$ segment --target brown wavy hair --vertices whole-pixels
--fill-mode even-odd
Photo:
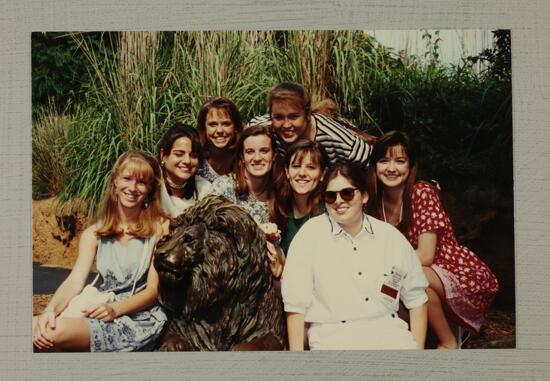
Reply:
[[[272,200],[274,190],[273,183],[273,179],[277,177],[277,175],[280,171],[280,164],[275,146],[273,134],[270,128],[265,126],[257,125],[246,128],[242,133],[237,144],[238,159],[235,167],[234,176],[233,176],[236,181],[236,185],[235,192],[238,197],[249,193],[248,185],[246,181],[245,169],[243,161],[244,141],[248,138],[252,136],[266,135],[270,140],[274,158],[271,171],[267,174],[266,184],[269,200]]]
[[[270,208],[270,220],[278,225],[281,231],[285,231],[288,221],[289,213],[292,209],[293,197],[293,190],[288,179],[286,177],[285,169],[287,170],[291,164],[297,163],[301,163],[305,156],[309,154],[312,162],[320,167],[321,173],[327,169],[330,163],[326,152],[321,145],[317,142],[304,139],[300,139],[291,145],[284,158],[283,163],[284,169],[280,171],[275,179],[275,188],[274,201]],[[308,197],[308,205],[312,217],[322,213],[319,206],[322,200],[321,187],[320,183]]]
[[[206,135],[206,118],[209,111],[214,108],[216,109],[225,110],[228,114],[234,126],[234,136],[227,148],[231,150],[235,155],[236,151],[236,148],[239,137],[243,129],[243,123],[241,114],[235,104],[229,99],[222,97],[218,97],[210,100],[201,106],[197,118],[196,128],[199,134],[204,156],[208,158],[210,147],[210,142]]]
[[[376,141],[370,158],[367,176],[369,199],[367,205],[367,213],[379,219],[382,214],[381,204],[382,200],[384,186],[377,177],[376,172],[376,165],[379,160],[386,155],[388,149],[398,146],[404,147],[403,148],[409,160],[409,175],[406,181],[403,196],[403,216],[402,221],[396,226],[400,231],[404,233],[410,224],[412,217],[412,195],[413,187],[417,179],[418,167],[417,155],[412,140],[405,132],[393,130],[384,134]]]
[[[145,199],[140,213],[137,222],[128,227],[130,235],[143,238],[149,238],[154,234],[160,232],[161,224],[166,217],[161,207],[159,198],[160,190],[161,172],[157,161],[154,157],[143,151],[131,150],[121,155],[115,163],[112,169],[108,189],[93,220],[94,224],[101,220],[101,225],[96,232],[96,237],[108,237],[120,235],[124,232],[120,227],[121,220],[118,210],[118,203],[115,186],[115,180],[120,173],[127,168],[131,168],[133,175],[151,184],[151,189]]]

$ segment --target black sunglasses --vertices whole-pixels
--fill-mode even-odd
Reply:
[[[347,202],[351,201],[354,197],[356,189],[357,190],[359,189],[355,188],[345,188],[338,191],[325,191],[324,197],[325,201],[327,204],[331,204],[335,202],[337,198],[338,193],[342,199],[343,200]]]

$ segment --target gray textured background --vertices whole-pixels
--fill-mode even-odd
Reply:
[[[491,0],[480,2],[473,0],[437,1],[433,0],[413,1],[296,1],[202,0],[180,1],[72,1],[0,0],[0,240],[2,244],[0,265],[0,379],[110,379],[264,379],[297,377],[320,380],[409,377],[427,379],[547,379],[550,371],[549,314],[549,230],[546,223],[549,209],[550,140],[545,133],[550,125],[550,7],[546,1]],[[35,31],[285,29],[419,29],[458,28],[484,29],[507,28],[512,29],[513,88],[517,328],[517,349],[509,350],[327,352],[319,353],[259,353],[89,354],[33,354],[31,348],[32,279],[31,254],[31,124],[30,32]]]

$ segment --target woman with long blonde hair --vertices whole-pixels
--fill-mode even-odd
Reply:
[[[159,202],[160,170],[156,159],[143,151],[129,151],[120,156],[113,167],[109,187],[92,224],[81,235],[77,261],[68,277],[60,286],[42,313],[33,317],[33,344],[38,351],[129,351],[150,349],[161,332],[167,317],[157,302],[158,288],[158,275],[152,263],[154,247],[157,241],[168,229],[168,221],[163,212]],[[113,303],[95,303],[85,306],[81,312],[83,317],[59,317],[70,302],[83,288],[95,258],[103,283],[97,288],[103,293],[113,292],[116,297]]]

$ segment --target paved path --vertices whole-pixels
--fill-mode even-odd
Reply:
[[[53,294],[59,286],[66,278],[70,274],[70,269],[51,267],[47,267],[41,266],[39,263],[33,262],[33,294]],[[95,277],[97,273],[91,272],[86,283],[87,284],[91,283]]]

